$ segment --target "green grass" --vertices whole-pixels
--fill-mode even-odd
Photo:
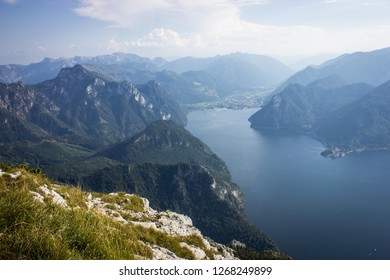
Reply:
[[[86,200],[86,192],[82,191],[80,187],[74,187],[63,185],[55,185],[54,190],[66,199],[68,204],[70,208],[75,208],[79,207],[80,208],[87,209],[87,206],[85,202]]]
[[[126,224],[116,221],[112,218],[86,206],[87,194],[78,188],[62,185],[55,185],[40,172],[32,173],[24,168],[18,168],[1,166],[2,171],[12,172],[20,171],[22,175],[17,180],[6,174],[0,177],[0,259],[59,259],[63,260],[74,259],[149,259],[153,257],[151,248],[146,244],[156,245],[166,248],[182,258],[193,260],[194,256],[189,249],[181,246],[181,242],[197,246],[205,250],[208,257],[213,258],[212,252],[207,251],[201,239],[196,236],[182,237],[169,235],[160,231],[131,223]],[[139,197],[121,192],[117,194],[105,194],[93,193],[93,197],[101,197],[102,201],[112,206],[118,205],[122,208],[121,215],[127,214],[126,218],[131,219],[131,211],[135,212],[142,211],[144,207],[143,200]],[[45,184],[57,192],[67,200],[68,208],[64,208],[56,204],[47,196],[43,203],[36,200],[31,192],[40,192],[38,187]]]
[[[124,230],[122,225],[114,222],[111,218],[80,208],[68,210],[51,203],[43,204],[37,202],[29,192],[32,188],[30,178],[24,176],[19,181],[11,178],[2,178],[0,194],[0,226],[1,230],[0,245],[0,259],[134,259],[139,252],[146,256],[152,256],[149,249],[135,241],[137,237],[133,230]]]
[[[124,192],[119,192],[115,194],[107,194],[101,195],[100,193],[100,196],[103,202],[108,203],[114,204],[110,209],[115,210],[119,209],[118,208],[114,206],[115,204],[119,206],[124,210],[127,210],[136,212],[140,212],[144,210],[144,205],[143,201],[139,196],[135,195],[131,195]]]

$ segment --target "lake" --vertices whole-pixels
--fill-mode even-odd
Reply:
[[[234,182],[238,183],[244,192],[247,218],[274,239],[281,250],[287,253],[295,259],[390,259],[390,152],[380,151],[358,153],[334,160],[320,156],[320,152],[325,149],[321,143],[305,135],[288,135],[276,136],[264,134],[250,128],[250,124],[247,120],[257,109],[238,110],[214,109],[189,113],[187,129],[195,136],[201,139],[221,158],[225,161],[231,172]]]

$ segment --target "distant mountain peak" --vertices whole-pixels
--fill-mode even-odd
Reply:
[[[65,76],[73,75],[77,75],[83,77],[89,77],[94,74],[94,73],[88,70],[83,66],[81,64],[77,64],[72,67],[66,67],[62,68],[57,76],[57,78],[61,78]]]

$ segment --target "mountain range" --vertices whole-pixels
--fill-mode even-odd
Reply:
[[[0,66],[0,82],[9,83],[21,81],[27,84],[36,84],[56,77],[62,68],[75,66],[77,64],[109,65],[125,65],[142,70],[151,70],[156,69],[160,65],[164,65],[167,61],[161,58],[151,59],[138,56],[139,55],[120,53],[116,53],[109,55],[104,55],[93,57],[82,57],[78,56],[71,58],[60,58],[56,59],[50,58],[45,58],[39,62],[26,65],[10,64]]]
[[[142,70],[128,66],[114,65],[100,65],[84,64],[83,66],[88,69],[95,72],[99,72],[105,75],[109,75],[111,79],[119,81],[126,80],[132,81],[133,83],[140,84],[146,83],[152,80],[158,82],[179,104],[189,104],[214,100],[232,93],[233,91],[230,85],[223,80],[216,77],[212,77],[207,73],[203,71],[195,72],[191,71],[181,74],[167,70],[158,71]]]
[[[249,90],[256,88],[275,86],[292,74],[292,70],[277,60],[266,56],[238,53],[207,58],[184,58],[171,61],[167,61],[161,58],[149,59],[132,54],[114,53],[115,54],[92,57],[79,57],[54,59],[46,58],[40,62],[27,65],[0,65],[0,82],[9,83],[20,81],[27,84],[34,84],[55,78],[63,67],[72,67],[78,63],[88,69],[102,74],[118,81],[127,80],[131,81],[135,84],[143,84],[153,80],[161,84],[168,93],[180,104],[188,104],[213,100],[236,92]]]
[[[328,61],[316,68],[309,67],[295,74],[284,82],[273,94],[269,101],[264,107],[249,118],[252,127],[264,131],[290,131],[309,134],[324,143],[329,150],[323,154],[331,157],[343,155],[347,152],[369,149],[381,149],[390,147],[390,126],[388,110],[390,91],[389,83],[390,79],[390,48],[365,53],[361,52],[343,55],[335,59]]]
[[[89,71],[80,65],[69,68],[63,68],[56,78],[34,85],[27,85],[20,82],[9,84],[0,84],[0,94],[1,98],[0,111],[5,118],[0,127],[3,132],[1,136],[2,142],[44,139],[51,139],[69,143],[74,143],[88,147],[99,147],[125,139],[144,129],[151,122],[158,119],[172,119],[181,125],[186,125],[186,116],[180,107],[158,84],[152,81],[146,84],[137,87],[130,82],[126,81],[118,82],[110,80],[103,76]]]
[[[91,58],[77,57],[69,59],[45,59],[41,62],[28,65],[0,65],[0,161],[9,164],[25,164],[42,169],[49,177],[58,182],[75,185],[88,192],[113,193],[130,193],[146,197],[153,208],[166,214],[168,210],[191,217],[193,224],[205,235],[220,243],[227,244],[235,240],[246,244],[246,248],[257,257],[266,255],[275,258],[285,258],[273,240],[265,233],[248,222],[245,217],[244,200],[240,187],[233,182],[226,164],[204,143],[184,129],[187,122],[185,104],[211,101],[234,93],[274,86],[286,80],[269,98],[267,103],[249,119],[253,128],[269,132],[285,131],[308,134],[323,142],[329,149],[324,155],[336,156],[339,150],[345,152],[366,149],[390,148],[390,86],[390,48],[372,52],[347,54],[326,62],[318,67],[309,67],[293,75],[289,68],[269,57],[238,53],[208,58],[196,58],[188,57],[169,62],[161,58],[149,59],[130,54],[116,54]]]
[[[283,91],[272,96],[271,100],[260,110],[250,117],[251,126],[258,129],[281,130],[300,132],[307,132],[311,131],[318,121],[321,118],[330,112],[363,96],[373,88],[370,84],[360,83],[345,85],[340,85],[344,83],[335,77],[328,77],[327,79],[317,80],[306,86],[298,84],[292,84],[286,87]]]
[[[169,63],[165,66],[166,69],[174,71],[178,73],[183,73],[189,71],[204,71],[212,75],[212,76],[221,78],[230,83],[235,89],[248,88],[273,85],[279,83],[291,75],[292,75],[293,71],[279,61],[267,56],[247,54],[245,53],[233,53],[233,54],[208,58],[201,58],[187,57],[176,60]]]
[[[140,85],[136,85],[127,80],[119,81],[108,74],[78,64],[74,66],[62,68],[58,75],[53,79],[32,85],[25,84],[21,82],[0,84],[0,114],[1,118],[0,161],[9,164],[26,164],[40,168],[51,178],[60,182],[77,185],[90,192],[127,192],[144,196],[150,201],[151,206],[160,211],[170,210],[190,216],[194,224],[206,235],[224,244],[237,240],[246,244],[247,248],[258,252],[271,251],[281,258],[277,245],[262,231],[248,222],[245,217],[243,197],[239,186],[233,183],[226,164],[203,143],[185,130],[186,116],[180,105],[154,80]],[[201,79],[206,76],[198,75]]]
[[[319,121],[314,133],[325,143],[330,147],[335,146],[347,150],[371,149],[390,148],[390,80],[382,85],[371,90],[365,96],[334,111]]]
[[[303,85],[307,85],[316,80],[322,79],[331,76],[339,76],[345,83],[349,84],[362,82],[377,86],[381,85],[390,79],[390,47],[369,52],[357,52],[350,54],[344,54],[333,59],[329,60],[318,66],[310,66],[294,74],[280,85],[276,92],[279,92],[285,88],[290,84],[297,83]]]

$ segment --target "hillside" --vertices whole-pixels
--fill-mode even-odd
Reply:
[[[0,144],[0,159],[8,163],[29,163],[33,166],[39,165],[49,176],[60,181],[82,186],[90,191],[109,193],[114,192],[125,192],[132,193],[148,198],[152,207],[160,211],[171,210],[191,217],[196,227],[218,242],[225,244],[229,243],[233,240],[237,240],[260,252],[266,250],[278,251],[277,247],[270,237],[247,221],[244,214],[244,202],[240,188],[232,180],[226,164],[213,153],[210,148],[183,128],[171,121],[154,121],[145,130],[126,140],[110,146],[98,152],[78,146],[55,141],[46,141]]]
[[[74,171],[67,171],[75,168],[72,164],[63,166],[53,166],[52,173],[62,176],[69,174],[63,180],[81,184],[91,190],[105,192],[123,191],[137,194],[148,198],[155,209],[162,210],[168,209],[190,216],[196,226],[216,241],[226,244],[235,239],[240,241],[257,250],[262,251],[266,249],[277,250],[275,243],[263,232],[247,222],[244,213],[244,203],[241,190],[232,180],[226,164],[213,153],[210,148],[183,128],[170,121],[156,121],[149,125],[145,130],[131,138],[108,148],[80,163]],[[97,168],[104,158],[107,163],[106,167]],[[80,171],[87,166],[94,166],[95,170]]]
[[[237,251],[217,243],[206,237],[193,225],[189,217],[169,211],[158,212],[149,207],[149,201],[138,196],[122,192],[106,194],[92,192],[85,192],[80,189],[71,186],[54,184],[36,169],[30,170],[25,167],[14,167],[1,165],[0,178],[0,259],[48,260],[89,259],[206,259],[236,259],[238,255],[250,254],[251,251],[241,249]],[[262,255],[251,253],[257,257],[275,258],[287,257],[275,252],[266,252]]]
[[[135,164],[152,163],[162,165],[173,165],[183,163],[197,165],[202,167],[210,173],[213,179],[215,192],[220,197],[231,202],[235,207],[241,211],[243,207],[242,193],[237,185],[233,183],[228,169],[225,163],[213,153],[209,147],[197,138],[191,135],[189,132],[170,121],[156,121],[151,124],[143,131],[131,138],[98,153],[97,156],[103,156],[119,162],[123,164]]]
[[[164,164],[190,163],[205,166],[215,176],[220,180],[231,180],[228,169],[223,161],[215,154],[211,150],[208,146],[185,129],[170,121],[163,121],[159,120],[151,123],[146,129],[130,138],[106,149],[98,153],[97,156],[103,156],[122,163],[129,164],[151,163]]]
[[[390,141],[390,85],[389,81],[375,88],[367,84],[361,83],[333,87],[325,86],[323,80],[317,80],[306,86],[295,84],[289,85],[282,92],[275,94],[263,108],[250,117],[251,127],[264,131],[273,132],[283,131],[303,133],[309,134],[323,143],[328,149],[321,154],[328,157],[338,157],[350,152],[375,149],[388,149]]]
[[[149,207],[147,200],[131,194],[121,193],[104,194],[100,193],[86,193],[75,187],[54,184],[40,174],[34,174],[23,169],[7,167],[7,171],[0,170],[0,226],[1,230],[0,239],[0,259],[183,259],[234,259],[233,250],[205,238],[198,229],[193,226],[190,218],[170,211],[158,212]]]
[[[271,100],[260,110],[250,117],[251,127],[262,130],[280,131],[282,130],[294,132],[311,132],[316,123],[333,111],[362,97],[372,89],[372,86],[362,83],[348,85],[344,85],[339,79],[329,77],[325,79],[317,80],[306,86],[295,84],[290,85],[281,92],[272,96]]]
[[[226,185],[217,189],[216,179],[211,175],[209,171],[201,166],[182,163],[173,165],[144,164],[122,165],[101,170],[88,177],[82,178],[82,184],[94,190],[93,186],[99,186],[103,192],[120,191],[135,193],[146,197],[150,200],[151,206],[161,211],[168,209],[190,216],[197,228],[218,242],[228,244],[233,240],[237,240],[260,252],[266,250],[279,251],[275,243],[268,235],[249,223],[240,209],[236,206],[238,193],[228,189]]]
[[[339,148],[345,151],[364,149],[390,148],[390,82],[387,82],[382,85],[372,90],[367,95],[356,101],[342,107],[328,115],[317,124],[315,132],[319,139],[325,143],[328,147]]]

